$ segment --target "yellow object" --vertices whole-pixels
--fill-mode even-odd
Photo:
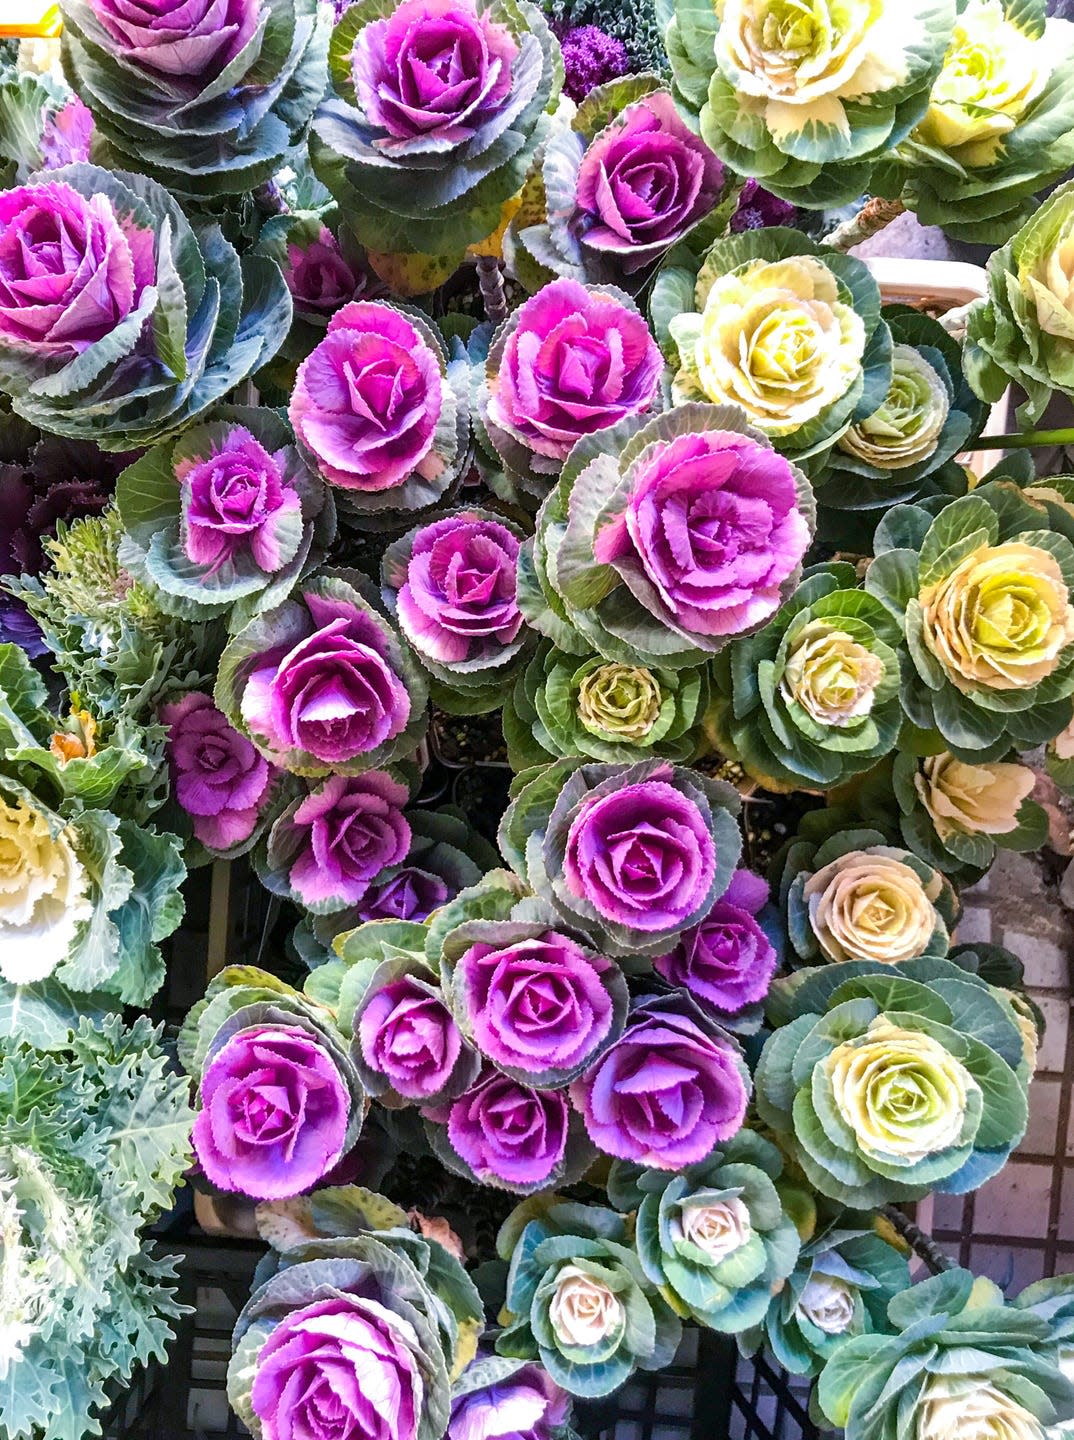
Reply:
[[[500,259],[504,258],[502,249],[504,234],[510,222],[521,206],[521,192],[504,203],[501,213],[500,222],[496,229],[481,241],[475,243],[468,248],[467,254],[472,257],[485,256]]]
[[[0,38],[52,38],[60,33],[62,22],[58,5],[42,0],[0,0]]]

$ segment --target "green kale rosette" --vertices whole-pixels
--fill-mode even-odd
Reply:
[[[819,1193],[835,1201],[861,1208],[920,1198],[931,1192],[960,1194],[974,1189],[1000,1170],[1026,1130],[1029,1069],[1018,1017],[1007,995],[946,961],[922,958],[893,969],[880,963],[854,962],[803,973],[775,985],[767,1007],[770,1020],[784,1020],[766,1043],[755,1075],[757,1113]]]
[[[715,699],[711,729],[722,752],[739,761],[751,776],[771,790],[825,789],[842,783],[853,774],[870,768],[895,746],[903,722],[899,698],[901,631],[879,600],[858,588],[853,566],[834,564],[813,570],[768,624],[754,635],[734,642],[713,662]]]

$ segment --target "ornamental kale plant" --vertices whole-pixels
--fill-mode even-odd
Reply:
[[[96,1431],[113,1387],[153,1359],[162,1362],[182,1307],[175,1300],[175,1263],[143,1238],[144,1227],[168,1208],[189,1159],[189,1114],[184,1080],[170,1071],[159,1034],[144,1017],[126,1029],[117,1015],[79,1015],[74,1005],[49,1036],[34,1032],[27,1015],[14,1035],[6,1023],[0,1046],[0,1092],[4,1114],[0,1149],[0,1429],[3,1440],[66,1440]]]
[[[180,193],[202,200],[252,190],[279,170],[304,136],[322,92],[331,17],[312,0],[234,0],[221,7],[206,0],[169,0],[151,8],[132,7],[119,0],[63,0],[63,62],[71,84],[92,111],[100,139],[96,156],[115,168],[139,170]]]
[[[894,193],[901,183],[900,199],[926,224],[939,224],[953,237],[975,242],[1003,243],[1034,209],[1034,197],[1065,175],[1074,159],[1074,106],[1071,99],[1071,78],[1074,73],[1074,27],[1069,18],[1046,17],[1046,0],[957,0],[958,13],[940,72],[933,82],[927,110],[879,169],[874,182],[883,193]]]
[[[780,227],[752,230],[717,240],[702,257],[673,254],[654,285],[651,306],[654,329],[673,371],[671,391],[674,404],[703,401],[742,408],[750,425],[765,434],[782,453],[803,461],[825,454],[852,425],[866,420],[883,402],[892,384],[892,336],[881,314],[879,289],[863,261],[817,246],[797,231]]]
[[[261,256],[237,254],[216,225],[194,229],[172,196],[151,178],[77,163],[0,194],[0,389],[11,395],[16,412],[45,431],[95,442],[108,450],[129,450],[174,436],[268,360],[280,346],[291,322],[291,300],[276,265]]]
[[[534,540],[522,548],[519,603],[528,622],[570,655],[597,652],[616,663],[677,670],[702,665],[734,637],[755,630],[794,592],[812,533],[814,506],[809,481],[731,406],[690,404],[641,425],[636,422],[576,445],[555,489],[540,508]]]
[[[955,0],[910,0],[901,6],[820,0],[805,10],[793,0],[727,0],[715,7],[706,0],[675,0],[666,42],[678,101],[712,149],[736,172],[758,178],[769,190],[799,205],[819,208],[847,203],[869,189],[873,167],[916,124],[941,65],[955,17]]]
[[[1022,1136],[1026,1125],[1029,1070],[1018,1016],[1005,994],[948,962],[928,958],[904,963],[898,970],[871,962],[847,962],[779,983],[769,1000],[768,1014],[779,1026],[766,1043],[755,1075],[757,1111],[820,1194],[858,1209],[916,1198],[930,1192],[964,1194],[998,1171]]]
[[[720,161],[677,115],[672,95],[652,76],[630,77],[593,90],[570,120],[557,125],[540,152],[540,170],[531,176],[509,230],[508,250],[512,270],[532,291],[556,274],[637,290],[668,250],[689,236],[695,249],[697,226],[710,236],[719,232],[734,202],[734,190]]]
[[[329,57],[332,92],[317,110],[310,142],[314,166],[363,244],[376,251],[458,254],[498,229],[503,205],[520,189],[535,151],[544,138],[563,74],[557,45],[540,10],[527,0],[459,0],[445,5],[423,0],[398,0],[386,6],[363,0],[347,8],[332,34]]]
[[[734,642],[718,656],[713,668],[716,694],[711,723],[723,752],[741,761],[746,771],[769,789],[824,789],[844,782],[852,773],[868,769],[895,746],[904,720],[899,699],[901,635],[898,625],[877,599],[857,587],[853,566],[836,564],[813,569],[768,624],[752,636]]]
[[[850,1440],[889,1440],[924,1432],[937,1437],[1005,1431],[1035,1437],[1074,1417],[1074,1384],[1062,1373],[1057,1338],[1046,1318],[1031,1309],[1008,1306],[995,1283],[957,1269],[929,1277],[890,1299],[887,1315],[891,1333],[851,1338],[826,1364],[817,1389],[821,1408],[832,1423],[842,1425]]]

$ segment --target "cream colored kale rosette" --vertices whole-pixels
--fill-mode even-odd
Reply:
[[[921,758],[905,753],[896,754],[891,781],[900,809],[901,833],[906,844],[917,855],[958,880],[972,883],[992,864],[998,850],[1035,851],[1047,841],[1048,823],[1046,812],[1031,799],[1037,779],[1033,769],[1012,759],[974,763],[960,759],[947,750]]]
[[[1006,994],[949,962],[930,958],[906,964],[897,973],[882,965],[850,964],[826,967],[776,983],[767,1006],[768,1017],[778,1028],[766,1043],[755,1075],[757,1112],[819,1193],[856,1209],[921,1198],[930,1192],[963,1193],[976,1188],[1000,1169],[1026,1129],[1029,1070],[1016,1013]]]
[[[713,671],[715,698],[709,725],[721,752],[739,761],[753,778],[772,791],[826,790],[873,766],[896,745],[903,721],[899,698],[901,629],[876,598],[859,589],[854,567],[846,563],[814,567],[777,614],[756,634],[735,641],[714,660]]]
[[[866,588],[902,619],[915,674],[903,690],[903,703],[910,721],[921,729],[938,732],[954,756],[975,763],[1003,758],[1011,748],[1027,749],[1054,738],[1069,723],[1074,682],[1074,544],[1048,527],[1046,511],[1024,499],[1013,485],[994,482],[944,507],[935,518],[921,506],[900,506],[888,514],[875,532],[875,556],[866,575]]]
[[[816,481],[819,504],[833,511],[863,512],[858,520],[862,544],[854,548],[867,553],[879,512],[891,505],[934,494],[963,494],[967,485],[966,472],[954,457],[971,448],[986,419],[986,410],[963,376],[961,347],[933,317],[904,306],[885,306],[883,315],[893,337],[892,372],[887,394],[871,414],[848,427],[838,439]]]
[[[790,843],[783,854],[780,888],[788,945],[785,958],[788,965],[822,965],[855,960],[893,967],[922,956],[947,956],[959,910],[954,889],[941,872],[908,850],[888,844],[880,830],[839,830],[818,844],[801,836]]]
[[[731,236],[713,244],[697,269],[685,261],[684,251],[658,275],[651,303],[652,324],[672,370],[672,403],[702,402],[733,405],[785,455],[799,461],[826,453],[851,425],[863,421],[882,404],[892,385],[892,344],[889,329],[881,318],[879,289],[863,262],[818,247],[798,231],[775,227]]]
[[[927,110],[877,178],[886,193],[896,193],[899,184],[903,201],[924,223],[941,225],[947,234],[970,241],[994,244],[1005,242],[1032,210],[1033,196],[1063,176],[1074,162],[1074,25],[1068,20],[1046,17],[1046,0],[958,0],[959,12],[941,70],[932,86]]]
[[[1074,1418],[1074,1384],[1063,1369],[1063,1343],[1067,1328],[1053,1294],[1034,1285],[1010,1305],[997,1285],[962,1269],[954,1269],[918,1282],[889,1301],[882,1334],[851,1338],[826,1364],[815,1396],[830,1423],[842,1427],[848,1440],[899,1440],[911,1436],[936,1440],[1041,1440]]]
[[[989,257],[989,296],[974,303],[969,313],[964,358],[966,376],[976,393],[989,404],[997,403],[1013,380],[1028,396],[1017,411],[1020,424],[1034,424],[1041,418],[1054,392],[1074,395],[1074,183],[1057,188],[1009,242]],[[1074,104],[1073,82],[1067,88]]]
[[[954,0],[813,0],[675,0],[673,18],[665,36],[676,96],[684,113],[697,119],[703,140],[737,173],[758,178],[766,188],[800,205],[820,208],[848,203],[868,189],[873,164],[908,134],[922,113],[925,95],[939,71],[955,17]]]

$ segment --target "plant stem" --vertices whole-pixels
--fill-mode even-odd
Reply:
[[[956,1263],[918,1226],[893,1205],[883,1206],[882,1213],[917,1255],[927,1264],[934,1274],[956,1268]]]
[[[1003,435],[983,436],[972,442],[974,450],[1028,449],[1067,445],[1074,445],[1074,429],[1066,428],[1051,430],[1031,430],[1023,432]]]
[[[494,325],[498,326],[507,318],[508,306],[503,271],[499,260],[492,256],[479,256],[476,262],[480,289],[487,319]]]
[[[890,200],[872,196],[855,216],[841,224],[822,241],[824,246],[843,252],[847,251],[878,233],[905,211],[906,207],[900,199]]]

